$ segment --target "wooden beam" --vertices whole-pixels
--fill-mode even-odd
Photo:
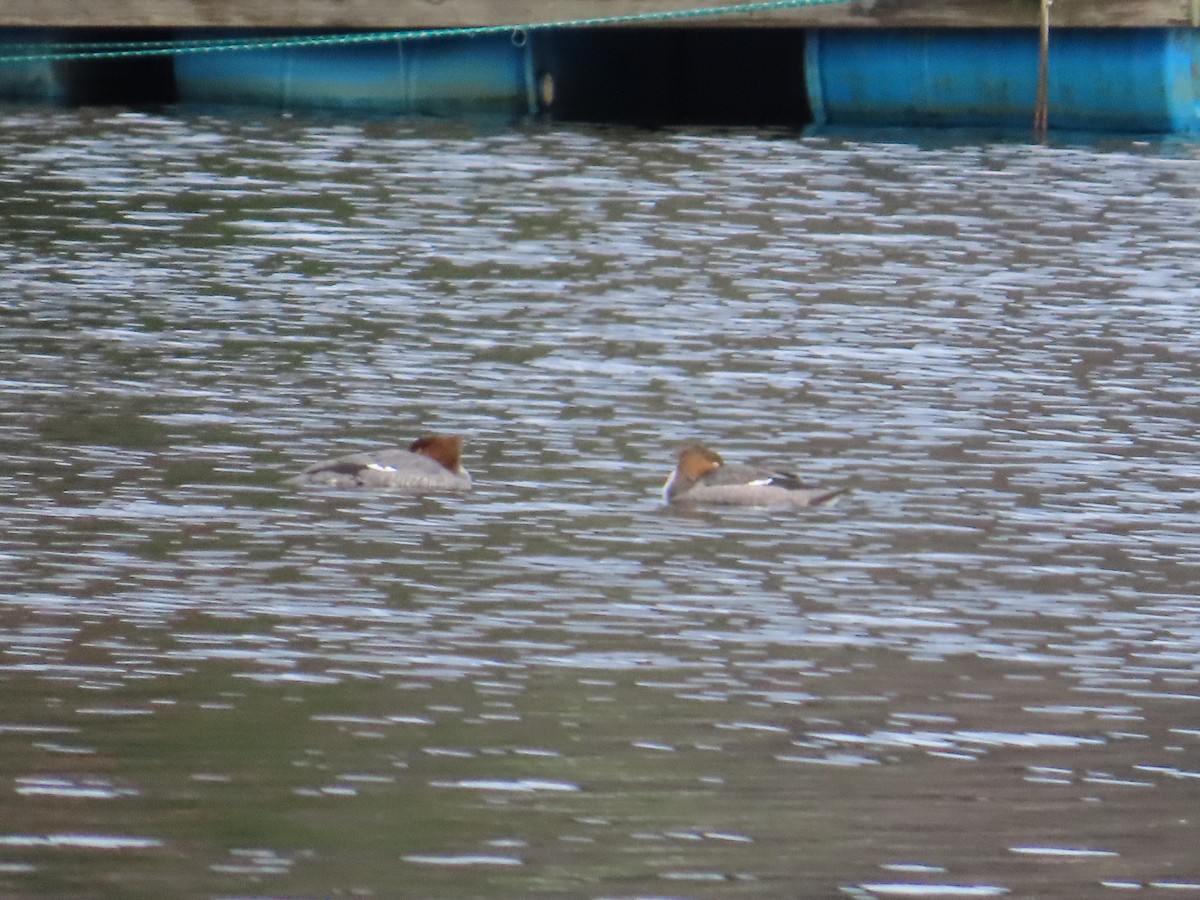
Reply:
[[[717,5],[721,0],[392,0],[4,0],[0,5],[0,26],[116,28],[187,28],[380,29],[384,30],[501,25],[570,21]],[[841,4],[803,7],[767,13],[671,21],[669,25],[711,26],[838,27],[1038,27],[1039,0],[850,0]],[[1196,0],[1054,0],[1054,27],[1189,27],[1196,12]]]

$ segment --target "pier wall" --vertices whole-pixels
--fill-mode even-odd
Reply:
[[[171,28],[398,29],[493,26],[635,16],[721,5],[729,0],[504,0],[175,0],[5,0],[0,5],[0,27],[115,28]],[[850,0],[844,3],[816,5],[726,17],[687,19],[689,27],[759,26],[817,28],[993,28],[1037,27],[1040,0]],[[1200,27],[1200,0],[1054,0],[1052,16],[1056,28]]]
[[[324,109],[383,115],[547,115],[565,120],[640,124],[1020,126],[1031,119],[1039,89],[1037,19],[1042,0],[854,0],[747,14],[584,26],[582,19],[696,9],[695,0],[550,0],[537,4],[515,0],[445,0],[435,3],[300,0],[293,3],[198,0],[96,0],[92,3],[9,0],[0,7],[0,99],[61,103],[253,105],[284,110]],[[1049,117],[1052,128],[1126,132],[1200,132],[1200,0],[1054,0],[1049,57]],[[196,41],[269,40],[271,45],[195,53],[176,45],[157,55],[118,52],[79,59],[67,45],[79,41],[112,48],[117,41]],[[40,45],[51,49],[21,62],[19,48]],[[431,35],[424,28],[492,30]],[[115,17],[102,27],[96,24],[102,10]],[[397,40],[395,32],[421,33]]]

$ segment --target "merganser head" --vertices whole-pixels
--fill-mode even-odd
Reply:
[[[702,477],[723,465],[723,460],[719,454],[699,444],[691,444],[678,451],[677,465],[664,486],[663,493],[664,500],[669,501],[677,494],[687,491]]]
[[[418,453],[436,461],[446,469],[457,474],[461,474],[465,472],[461,464],[462,437],[458,435],[440,434],[423,434],[412,442],[408,449],[414,453]]]

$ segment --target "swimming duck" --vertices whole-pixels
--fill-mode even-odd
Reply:
[[[313,465],[288,481],[296,484],[342,488],[375,488],[404,491],[411,493],[460,492],[470,491],[472,484],[471,477],[461,464],[462,436],[447,434],[425,434],[413,441],[407,449],[393,447],[353,454]]]
[[[665,501],[672,504],[690,504],[780,507],[802,507],[824,505],[844,493],[846,489],[816,489],[804,486],[797,476],[791,473],[767,470],[744,464],[726,464],[719,454],[700,444],[691,444],[679,452],[676,466],[664,485],[663,496]]]

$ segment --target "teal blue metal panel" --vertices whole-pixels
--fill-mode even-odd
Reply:
[[[1029,126],[1032,120],[1037,88],[1038,38],[1035,30],[863,30],[813,30],[806,37],[806,63],[810,104],[817,124],[850,125]],[[1052,129],[1139,132],[1187,132],[1200,128],[1200,32],[1190,29],[1060,29],[1051,31],[1049,50],[1049,119]]]
[[[5,62],[0,65],[0,99],[60,104],[66,104],[72,99],[65,66],[51,61],[35,60],[26,62]],[[0,29],[0,55],[14,55],[27,52],[41,45],[48,45],[62,39],[58,31],[47,29]]]
[[[292,47],[178,55],[174,74],[182,103],[250,104],[285,109],[330,109],[401,114],[442,115],[499,113],[521,115],[535,111],[535,92],[529,36],[521,34],[305,47]]]

